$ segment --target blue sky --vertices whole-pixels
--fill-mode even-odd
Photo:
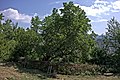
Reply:
[[[62,8],[62,3],[65,2],[73,1],[75,5],[79,5],[79,7],[81,7],[86,13],[86,14],[91,21],[92,27],[93,30],[98,34],[104,34],[106,30],[105,28],[107,28],[107,21],[111,19],[113,16],[118,20],[120,20],[120,0],[0,0],[0,13],[3,13],[5,17],[6,20],[7,18],[11,19],[15,22],[19,22],[19,25],[24,27],[28,27],[30,26],[30,22],[31,18],[37,15],[38,16],[42,19],[46,16],[50,14],[51,14],[52,9],[55,8]]]

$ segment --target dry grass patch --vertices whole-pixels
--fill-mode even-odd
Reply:
[[[120,80],[120,78],[117,76],[108,76],[110,77],[102,76],[82,76],[78,75],[78,76],[64,75],[58,75],[59,79],[53,79],[56,80]],[[52,80],[52,79],[51,78],[51,80]]]

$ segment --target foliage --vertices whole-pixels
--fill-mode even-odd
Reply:
[[[109,52],[109,53],[113,53],[117,51],[119,51],[119,46],[120,48],[119,44],[120,46],[120,35],[119,37],[120,31],[120,23],[116,20],[114,19],[116,18],[112,18],[109,22],[108,20],[108,26],[106,34],[106,39],[105,43],[106,41],[106,46]]]
[[[12,55],[16,58],[16,56],[18,60],[20,56],[21,57],[26,57],[28,59],[36,59],[40,57],[40,49],[41,51],[40,47],[41,48],[40,46],[41,44],[40,45],[41,41],[40,35],[39,37],[36,32],[32,30],[29,30],[25,31],[24,29],[20,28],[19,28],[17,32],[16,37],[17,39],[15,40],[19,43],[18,44],[15,49],[14,53],[16,54]]]
[[[106,63],[106,61],[108,57],[105,50],[101,48],[97,47],[93,48],[95,49],[92,49],[91,53],[92,51],[91,57],[93,58],[90,60],[92,64],[105,65]]]
[[[9,21],[9,19],[2,23],[3,17],[2,19],[2,15],[1,13],[1,18],[0,23],[1,21],[0,28],[0,54],[1,60],[8,60],[12,59],[13,60],[18,61],[20,57],[26,57],[28,59],[40,59],[41,52],[42,52],[41,48],[42,40],[41,36],[32,29],[28,29],[24,30],[26,29],[20,27],[19,28],[17,23],[15,24],[14,25],[10,19]],[[34,23],[31,24],[34,25]],[[33,19],[32,21],[34,21]]]
[[[0,16],[1,17],[0,20],[0,60],[7,60],[11,57],[12,57],[13,52],[15,47],[17,43],[16,41],[12,39],[13,37],[13,33],[12,29],[11,20],[6,20],[5,23],[1,23],[3,19],[2,17],[3,17],[2,13]]]
[[[85,62],[85,60],[87,60],[89,56],[88,52],[91,47],[91,44],[93,44],[93,40],[89,34],[88,33],[91,29],[91,25],[89,24],[90,20],[87,17],[84,11],[78,6],[74,6],[73,2],[68,2],[70,3],[63,3],[63,9],[58,9],[54,8],[52,14],[44,19],[42,23],[42,31],[43,29],[42,35],[44,40],[45,54],[44,60],[49,61],[54,60],[54,59],[58,61],[69,62]]]
[[[117,72],[119,72],[120,67],[119,69],[120,63],[119,64],[120,60],[120,24],[114,17],[109,21],[108,22],[108,28],[107,29],[105,42],[106,44],[105,43],[106,47],[107,51],[108,49],[108,53],[111,57],[111,61],[110,59],[111,64],[108,64],[114,67],[112,68]]]
[[[100,68],[101,70],[100,66],[96,65],[84,64],[76,64],[72,63],[74,64],[65,64],[61,66],[61,64],[58,69],[58,73],[62,74],[71,75],[96,75],[100,74]]]

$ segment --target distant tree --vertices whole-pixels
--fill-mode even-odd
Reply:
[[[31,25],[31,29],[38,33],[40,32],[40,30],[41,24],[40,26],[41,22],[41,21],[39,17],[37,16],[33,17],[32,16]]]
[[[106,34],[106,38],[105,36],[106,40],[105,38],[106,48],[108,49],[109,53],[113,53],[120,50],[120,23],[114,18],[113,18],[109,21],[108,22],[108,26]]]
[[[108,22],[108,26],[105,39],[105,43],[106,47],[107,55],[111,57],[110,59],[112,60],[108,61],[111,63],[109,65],[115,66],[114,67],[114,69],[118,69],[118,67],[120,69],[119,67],[120,65],[120,25],[119,21],[117,21],[114,17],[109,21]],[[117,71],[118,73],[119,70]]]

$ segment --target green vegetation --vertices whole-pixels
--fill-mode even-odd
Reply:
[[[54,77],[55,73],[63,74],[76,75],[95,75],[107,73],[119,73],[120,71],[120,23],[114,18],[113,18],[109,21],[108,22],[108,28],[106,34],[103,38],[102,45],[102,47],[97,44],[96,39],[97,34],[95,34],[93,30],[92,32],[90,21],[87,17],[85,12],[78,6],[74,6],[73,2],[68,2],[70,3],[63,3],[63,7],[62,9],[58,9],[54,8],[51,15],[50,15],[42,20],[37,16],[33,17],[31,21],[31,25],[30,28],[25,29],[21,27],[18,26],[18,23],[14,23],[10,20],[9,19],[5,21],[4,22],[4,17],[1,13],[0,16],[0,61],[5,61],[14,62],[20,67],[30,68],[34,69],[38,69],[49,74],[49,77]]]

